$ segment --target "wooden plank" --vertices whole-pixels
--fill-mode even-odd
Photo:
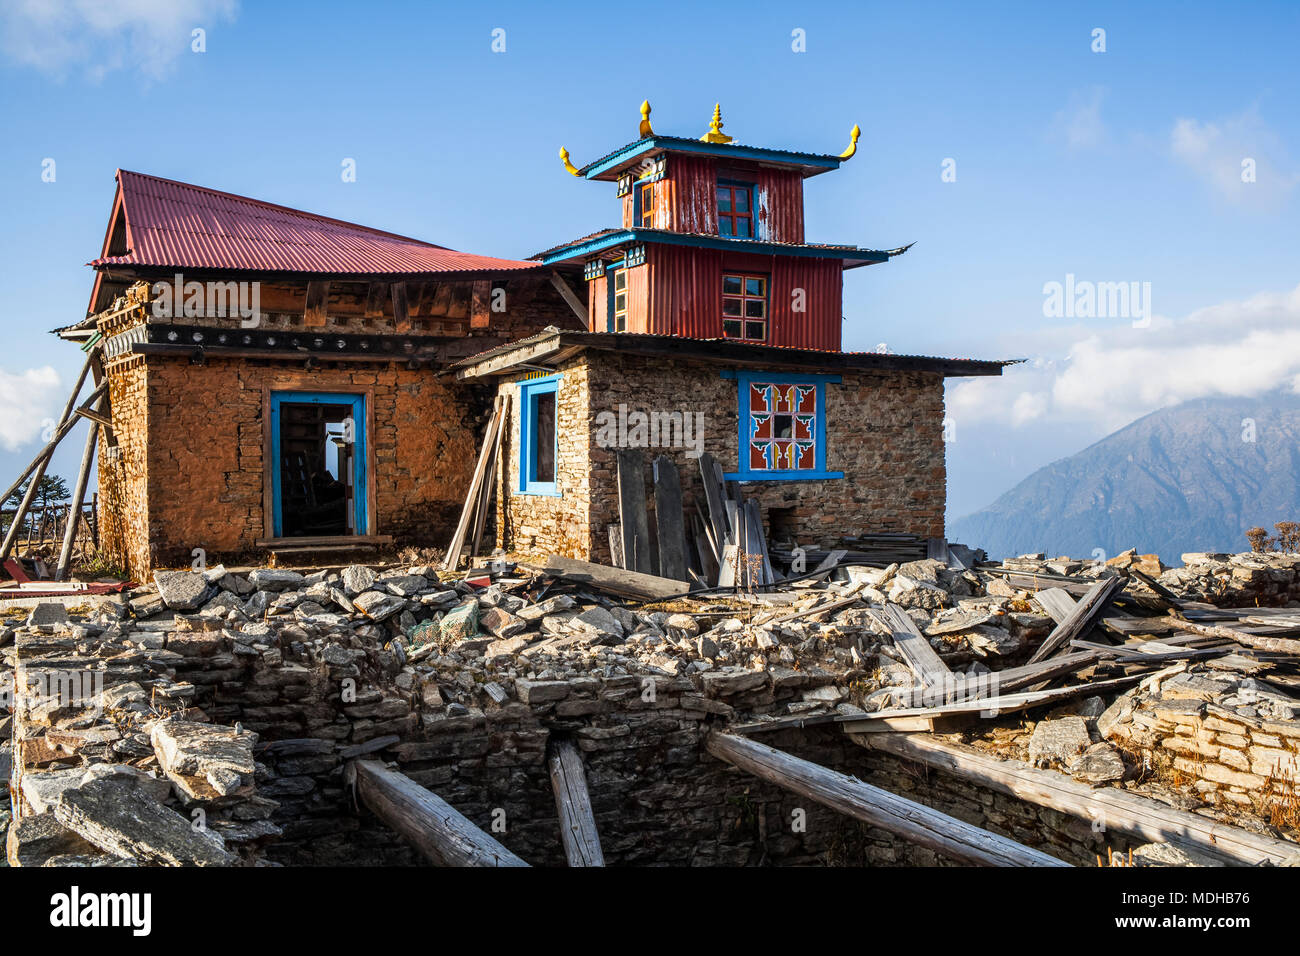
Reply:
[[[1067,591],[1058,587],[1053,587],[1045,589],[1034,594],[1033,598],[1058,625],[1064,622],[1075,609],[1077,602]]]
[[[682,583],[656,576],[565,557],[552,555],[548,557],[543,567],[545,572],[568,581],[584,583],[603,591],[647,602],[663,600],[682,595],[687,589]]]
[[[1124,579],[1117,576],[1096,582],[1062,622],[1056,627],[1029,659],[1030,664],[1046,659],[1074,638],[1083,636],[1096,620],[1108,607],[1112,599],[1123,587]]]
[[[391,294],[395,331],[402,332],[410,331],[410,318],[408,312],[408,299],[407,284],[403,282],[396,282],[391,285]]]
[[[355,776],[358,797],[378,818],[413,844],[428,859],[439,866],[512,867],[529,866],[526,862],[481,830],[452,806],[404,775],[388,769],[377,760],[357,759],[350,766]]]
[[[716,557],[721,561],[725,544],[731,539],[724,504],[725,490],[723,484],[717,480],[715,468],[716,464],[711,454],[704,452],[698,459],[701,480],[707,508],[707,517],[711,527]]]
[[[776,577],[768,555],[765,530],[761,518],[761,509],[756,499],[749,499],[744,502],[743,507],[749,552],[757,559],[757,568],[761,573],[760,584],[767,585],[775,583]]]
[[[547,749],[548,767],[560,822],[560,833],[570,867],[603,867],[605,863],[597,831],[581,754],[571,740],[551,738]]]
[[[304,312],[304,327],[322,327],[327,324],[328,308],[328,300],[330,284],[329,280],[312,280],[307,283],[306,298]]]
[[[645,484],[643,453],[638,449],[618,449],[616,453],[620,524],[622,531],[624,562],[627,570],[648,574],[652,572]]]
[[[886,602],[882,614],[875,614],[890,631],[895,645],[925,688],[942,687],[945,681],[952,681],[952,672],[942,661],[907,613],[900,606]]]
[[[471,481],[459,521],[448,548],[443,564],[443,570],[453,571],[457,569],[473,512],[474,504],[480,494],[487,468],[487,460],[497,441],[499,431],[503,428],[508,406],[508,396],[498,395],[480,453]]]
[[[1194,813],[1174,809],[1120,788],[1096,788],[1076,782],[1056,771],[1035,769],[1019,762],[990,757],[970,747],[924,735],[878,734],[862,737],[850,734],[855,743],[911,760],[1042,807],[1050,808],[1091,822],[1100,820],[1108,831],[1118,831],[1144,842],[1168,842],[1178,844],[1229,862],[1246,864],[1279,863],[1296,855],[1297,844],[1249,832]]]
[[[375,318],[383,318],[385,311],[385,304],[390,294],[389,283],[371,281],[368,285],[366,301],[363,312],[363,316],[368,319]]]
[[[978,866],[1029,866],[1062,867],[1070,864],[853,778],[740,736],[713,732],[706,738],[706,750],[712,755],[766,781],[866,823],[903,837],[909,844],[923,846],[955,861]]]
[[[676,465],[671,458],[661,454],[653,460],[652,465],[658,550],[659,554],[659,573],[661,577],[687,582],[686,542],[680,481]]]
[[[509,394],[502,396],[502,423],[498,426],[485,479],[480,490],[470,553],[470,562],[478,554],[488,513],[493,509],[496,501],[496,479],[500,464],[500,454],[505,430],[505,423],[508,418]]]
[[[491,314],[490,310],[492,294],[492,285],[491,280],[476,280],[472,286],[472,301],[470,313],[470,329],[488,329],[491,324]]]
[[[1218,625],[1203,625],[1170,617],[1169,622],[1176,629],[1235,642],[1244,646],[1263,651],[1294,655],[1300,655],[1300,640],[1288,638],[1270,637],[1247,633],[1239,629]]]
[[[625,561],[623,551],[621,524],[617,523],[611,523],[608,527],[609,540],[611,552],[611,562],[614,567],[621,568],[625,568]]]

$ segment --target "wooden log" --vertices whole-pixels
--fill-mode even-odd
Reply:
[[[628,570],[648,574],[653,573],[650,548],[648,519],[646,501],[643,453],[638,449],[620,449],[616,451],[617,461],[617,478],[619,511],[623,546],[624,565]]]
[[[1210,637],[1225,639],[1257,650],[1294,655],[1300,655],[1300,640],[1288,638],[1270,637],[1247,633],[1241,630],[1220,625],[1205,625],[1179,619],[1172,616],[1164,620],[1176,629]]]
[[[605,865],[588,791],[582,757],[577,747],[570,740],[552,738],[548,745],[548,767],[560,822],[561,835],[569,865],[573,867],[600,867]]]
[[[1029,659],[1028,663],[1036,663],[1047,658],[1066,645],[1074,638],[1083,636],[1110,603],[1115,594],[1123,588],[1125,581],[1122,577],[1116,576],[1097,582],[1075,606],[1067,618],[1058,625]]]
[[[672,459],[664,454],[653,459],[652,465],[658,550],[659,554],[659,573],[661,577],[687,582],[686,567],[686,541],[680,481],[676,466]]]
[[[480,829],[450,805],[406,776],[388,769],[377,760],[359,759],[350,764],[355,774],[358,797],[380,820],[404,837],[435,865],[445,866],[517,867],[529,865]]]
[[[1279,863],[1297,853],[1297,844],[1251,833],[1194,813],[1172,809],[1156,801],[1116,788],[1096,788],[1076,782],[1057,771],[1035,769],[1021,762],[992,758],[972,748],[925,735],[887,733],[849,736],[859,745],[909,759],[1028,802],[1092,821],[1147,842],[1172,842],[1234,863],[1254,865],[1264,862]]]
[[[1069,866],[1065,862],[856,779],[742,737],[714,732],[707,738],[706,749],[712,755],[773,784],[862,821],[903,837],[911,844],[923,846],[956,861],[981,866]]]
[[[506,416],[503,412],[502,422],[497,428],[485,478],[480,489],[474,524],[474,530],[470,552],[470,563],[479,552],[488,513],[495,506],[497,475],[500,465],[500,455],[505,429]],[[503,400],[503,408],[508,408],[508,394]]]
[[[549,277],[551,283],[585,328],[589,325],[589,313],[586,305],[577,295],[559,273],[552,271]]]
[[[91,469],[94,459],[99,428],[99,424],[92,420],[87,438],[69,511],[69,519],[66,524],[64,537],[58,563],[54,577],[55,581],[62,581],[66,578],[70,565],[83,503]],[[107,405],[107,398],[100,398],[100,409]]]
[[[543,568],[546,573],[569,581],[582,583],[613,594],[647,602],[663,600],[684,594],[687,589],[682,583],[655,576],[559,556],[549,556]]]

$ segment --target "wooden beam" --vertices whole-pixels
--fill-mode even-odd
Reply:
[[[661,454],[653,460],[652,465],[660,576],[688,583],[687,574],[685,524],[679,475],[675,464],[671,458]]]
[[[443,570],[454,571],[458,568],[467,533],[486,475],[488,460],[496,444],[499,430],[505,427],[508,405],[508,396],[498,395],[465,500],[461,515],[444,559]]]
[[[561,835],[569,865],[573,867],[603,867],[605,863],[596,827],[581,754],[571,740],[553,738],[549,741],[547,754],[550,777],[559,817]]]
[[[327,323],[328,309],[328,301],[330,282],[324,279],[323,281],[309,281],[307,285],[304,313],[304,326],[310,328],[324,327]]]
[[[390,293],[389,284],[385,282],[379,282],[371,281],[368,286],[366,300],[363,309],[363,318],[383,318],[385,311],[385,303]]]
[[[359,759],[351,763],[355,777],[358,797],[378,818],[413,844],[428,859],[438,866],[517,867],[529,865],[480,829],[450,805],[406,776],[388,769],[377,760]]]
[[[394,329],[398,332],[407,332],[410,328],[410,320],[408,312],[408,303],[407,282],[396,282],[391,285],[391,293],[394,321]]]
[[[891,632],[894,643],[926,690],[933,688],[940,691],[955,678],[952,672],[942,661],[908,614],[896,604],[886,602],[882,614],[877,615]]]
[[[1264,862],[1279,863],[1297,854],[1297,844],[1245,831],[1194,813],[1172,809],[1158,802],[1118,788],[1096,788],[1076,782],[1057,771],[1035,769],[1017,761],[1001,760],[981,753],[973,748],[924,735],[892,734],[849,735],[859,745],[923,763],[927,767],[953,774],[993,790],[1090,821],[1098,821],[1106,827],[1147,842],[1172,842],[1234,863],[1254,865]]]
[[[490,327],[491,321],[491,313],[492,283],[488,280],[480,280],[474,282],[472,286],[472,302],[470,314],[470,329],[485,329]]]
[[[589,324],[589,313],[587,307],[558,272],[552,271],[549,280],[580,321],[585,329]]]
[[[646,503],[644,467],[644,455],[640,449],[618,449],[616,453],[618,500],[625,566],[628,570],[649,574],[654,573],[655,569],[652,564]]]
[[[585,583],[600,590],[641,601],[652,602],[680,596],[688,589],[681,583],[656,576],[602,565],[555,555],[548,557],[542,569],[547,573],[569,581]]]
[[[914,845],[923,846],[956,861],[972,865],[1065,867],[1070,864],[853,778],[740,736],[713,732],[706,738],[706,750],[712,755],[770,783],[899,836]]]
[[[54,577],[54,581],[62,581],[66,579],[69,568],[86,490],[95,455],[98,435],[100,425],[97,419],[92,419],[86,441],[75,487],[73,494],[60,555]],[[100,409],[106,409],[108,404],[107,396],[100,398]]]
[[[1096,582],[1084,597],[1074,607],[1067,618],[1059,623],[1030,658],[1028,663],[1037,663],[1049,657],[1076,637],[1082,637],[1110,603],[1115,594],[1123,588],[1126,579],[1116,576]]]

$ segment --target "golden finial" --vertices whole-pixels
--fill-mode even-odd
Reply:
[[[844,152],[840,154],[840,159],[847,160],[853,157],[856,153],[857,145],[861,132],[860,128],[856,123],[851,130],[851,141],[850,145]]]
[[[559,155],[566,170],[572,175],[576,177],[582,176],[578,169],[574,167],[570,160],[569,151],[562,146],[559,151]]]
[[[640,108],[640,112],[642,117],[639,128],[639,136],[642,138],[653,136],[654,132],[651,126],[650,119],[651,107],[648,100],[644,100]]]
[[[709,132],[704,135],[700,140],[710,143],[718,143],[723,144],[732,142],[733,138],[721,132],[723,124],[721,119],[720,104],[715,104],[715,110],[714,110]]]

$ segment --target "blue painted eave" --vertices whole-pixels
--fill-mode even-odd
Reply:
[[[583,258],[613,247],[631,243],[644,243],[688,246],[762,255],[773,255],[842,260],[846,268],[889,261],[890,255],[884,251],[842,247],[829,247],[775,243],[749,239],[730,239],[690,233],[679,233],[663,230],[633,228],[609,233],[594,239],[582,240],[552,250],[540,256],[542,264],[547,265]]]
[[[803,168],[805,177],[837,169],[843,160],[837,155],[815,154],[733,144],[717,144],[679,137],[651,136],[619,148],[612,153],[581,168],[578,173],[588,179],[616,179],[621,171],[640,157],[659,152],[693,153],[731,159],[749,160],[788,165]]]

